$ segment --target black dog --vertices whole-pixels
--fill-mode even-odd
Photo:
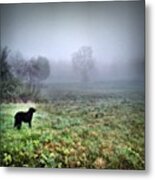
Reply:
[[[28,108],[30,109],[26,112],[19,112],[15,114],[14,119],[15,119],[14,123],[14,127],[17,127],[15,128],[20,129],[22,125],[22,122],[29,123],[29,128],[33,127],[32,126],[31,123],[33,115],[33,113],[37,110],[33,108]]]

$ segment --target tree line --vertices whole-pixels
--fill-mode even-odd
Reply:
[[[34,101],[38,101],[42,100],[41,94],[40,91],[44,81],[49,77],[51,70],[49,61],[46,57],[40,56],[36,58],[32,58],[28,60],[25,60],[19,53],[14,56],[9,56],[10,52],[10,50],[6,47],[2,48],[0,48],[0,76],[1,102],[26,102],[29,100]],[[80,76],[80,81],[85,83],[89,81],[89,75],[95,66],[92,48],[88,46],[82,46],[78,51],[73,53],[71,57],[72,62],[72,66],[75,71],[76,74]]]
[[[12,60],[8,61],[10,50],[6,47],[0,51],[0,76],[1,102],[17,102],[21,101],[25,102],[29,100],[36,101],[40,99],[40,87],[43,81],[49,76],[50,72],[50,68],[48,59],[45,58],[40,56],[36,58],[32,58],[28,61],[21,57],[17,57],[10,59]]]

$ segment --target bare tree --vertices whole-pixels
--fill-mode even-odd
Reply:
[[[40,56],[39,57],[35,59],[36,58],[32,58],[27,64],[27,75],[29,79],[29,83],[32,84],[37,83],[35,84],[39,84],[44,80],[46,80],[50,73],[50,67],[48,59],[44,57]]]
[[[25,60],[20,52],[17,52],[15,53],[9,57],[9,61],[8,61],[11,68],[11,71],[14,76],[18,79],[23,82],[26,82],[27,80],[27,75],[26,77],[27,69],[27,64],[26,60]]]
[[[72,55],[72,62],[74,70],[78,73],[81,77],[82,82],[88,82],[90,79],[90,73],[94,68],[94,61],[92,48],[88,46],[83,46],[85,47],[82,47],[76,52]]]
[[[11,71],[14,75],[14,76],[20,80],[24,83],[32,84],[41,82],[47,78],[49,76],[50,72],[50,67],[48,59],[44,57],[40,56],[37,58],[31,58],[29,61],[24,59],[21,53],[18,52],[9,59],[11,59],[9,63],[11,67]]]
[[[40,56],[36,58],[32,58],[29,60],[25,60],[22,55],[21,53],[17,52],[17,53],[13,55],[10,57],[10,61],[11,71],[14,76],[15,77],[21,82],[22,86],[20,86],[20,92],[19,92],[21,99],[23,99],[25,101],[28,99],[34,99],[39,96],[42,84],[43,81],[49,76],[50,72],[50,67],[48,59],[45,58]]]
[[[38,70],[38,75],[37,75],[39,80],[42,81],[47,79],[50,74],[50,65],[48,59],[44,57],[40,56],[39,56],[37,60]]]

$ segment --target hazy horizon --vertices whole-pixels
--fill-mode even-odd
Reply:
[[[30,57],[44,56],[48,58],[52,66],[53,62],[57,65],[57,69],[54,69],[55,73],[61,69],[61,78],[64,78],[64,71],[66,76],[73,78],[70,74],[71,70],[71,55],[83,46],[90,46],[93,51],[93,55],[96,65],[96,71],[93,75],[100,76],[100,79],[115,77],[127,79],[125,78],[134,79],[136,75],[139,78],[144,80],[144,58],[145,54],[144,47],[144,0],[140,1],[133,1],[85,2],[71,2],[31,4],[1,4],[1,47],[8,46],[12,53],[20,52],[26,60],[32,58]],[[59,62],[63,64],[61,68]]]

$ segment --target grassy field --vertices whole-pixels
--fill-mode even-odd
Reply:
[[[27,103],[7,104],[1,104],[0,119],[1,144],[0,151],[0,160],[1,166],[26,167],[42,167],[65,168],[86,168],[121,169],[145,169],[145,160],[144,137],[145,126],[144,113],[144,93],[139,89],[125,89],[127,88],[113,90],[110,86],[110,90],[102,91],[92,89],[91,91],[75,91],[71,92],[67,91],[63,93],[56,91],[59,94],[53,96],[51,91],[51,99],[48,103],[41,103],[35,104],[31,102]],[[26,111],[30,107],[34,107],[38,110],[34,115],[32,125],[32,129],[28,128],[27,124],[23,124],[22,129],[19,131],[13,128],[14,114],[20,110]]]

